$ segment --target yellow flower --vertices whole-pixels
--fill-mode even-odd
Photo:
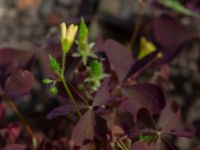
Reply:
[[[73,42],[78,29],[78,26],[73,24],[69,25],[68,30],[66,24],[65,23],[61,23],[60,26],[61,34],[61,38],[62,40],[66,40],[70,43],[72,43]]]
[[[157,50],[157,48],[152,42],[147,40],[145,37],[141,37],[140,42],[140,51],[139,52],[138,59],[141,59],[153,52]],[[161,58],[162,57],[162,53],[160,51],[157,56],[157,58]]]
[[[67,53],[71,47],[75,39],[75,36],[77,32],[78,28],[78,26],[73,24],[69,25],[68,29],[65,23],[61,23],[60,26],[61,37],[61,41],[62,49],[64,53]]]
[[[66,39],[66,35],[67,29],[66,24],[64,22],[60,24],[61,37],[62,39]]]

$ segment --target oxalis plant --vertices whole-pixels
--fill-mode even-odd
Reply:
[[[140,33],[137,26],[133,34],[133,38],[130,40],[128,48],[112,39],[100,40],[95,43],[90,41],[88,27],[82,18],[79,25],[72,24],[68,26],[64,23],[60,23],[59,43],[54,46],[50,41],[50,48],[56,51],[37,51],[35,55],[35,51],[23,51],[11,48],[0,48],[0,149],[7,150],[179,150],[179,145],[175,142],[181,138],[193,138],[194,132],[190,126],[184,124],[181,119],[181,108],[164,91],[170,90],[166,87],[170,82],[170,74],[168,62],[176,57],[182,49],[193,41],[200,39],[199,34],[188,30],[178,19],[165,14],[164,16],[155,16],[151,19],[143,24]],[[197,17],[197,14],[192,12],[176,0],[159,0],[154,2],[160,5],[176,11],[184,15]],[[41,73],[49,77],[42,81],[52,95],[50,95],[40,91],[46,88],[38,88],[37,83],[35,89],[35,83],[41,82]],[[23,98],[31,100],[30,106],[26,108],[23,102],[15,101],[30,93],[32,91],[30,96]],[[7,107],[11,109],[15,117],[19,117],[19,122],[13,122],[12,118],[6,112]],[[34,75],[39,78],[39,82],[36,81],[31,70],[32,67],[35,69]],[[39,63],[33,66],[33,60],[36,56]],[[46,55],[49,58],[48,66],[46,60]],[[198,145],[194,150],[200,150]],[[59,103],[61,106],[54,106]]]
[[[184,124],[181,120],[181,109],[176,103],[165,96],[163,88],[165,86],[165,82],[169,82],[166,64],[171,58],[176,56],[183,44],[199,37],[190,33],[185,33],[181,30],[179,34],[184,34],[183,39],[178,39],[178,42],[171,39],[171,35],[176,34],[173,29],[185,29],[180,23],[168,17],[160,17],[154,20],[154,25],[159,32],[154,32],[156,41],[160,44],[150,41],[152,40],[144,35],[140,36],[137,44],[138,52],[134,53],[121,44],[111,39],[107,39],[100,44],[91,44],[89,40],[89,30],[83,19],[79,25],[71,25],[67,26],[64,22],[60,26],[60,41],[59,47],[61,47],[59,55],[49,55],[49,64],[45,63],[54,75],[43,80],[52,96],[48,95],[48,108],[57,99],[60,105],[51,110],[47,109],[41,110],[47,118],[39,116],[41,118],[34,121],[37,124],[41,127],[42,131],[35,128],[35,124],[32,124],[34,117],[28,117],[21,112],[21,107],[14,100],[25,95],[30,92],[35,82],[34,77],[30,69],[34,57],[33,53],[23,52],[12,49],[4,49],[0,51],[0,75],[1,79],[0,86],[0,95],[4,103],[13,110],[20,120],[20,125],[13,122],[7,125],[1,124],[0,133],[0,147],[5,147],[5,150],[86,150],[172,150],[179,149],[175,139],[180,137],[191,138],[194,133],[191,127]],[[5,115],[5,106],[0,104],[0,121]],[[167,30],[168,44],[166,39],[159,36],[164,34]],[[172,44],[171,51],[166,51],[169,44]],[[166,31],[160,28],[165,25]],[[44,56],[48,58],[50,51]],[[54,49],[57,53],[59,49]],[[23,132],[19,131],[24,128]]]
[[[95,43],[88,43],[89,32],[83,18],[79,26],[72,24],[68,26],[64,23],[60,23],[60,39],[62,54],[62,59],[58,60],[49,54],[49,67],[57,77],[54,79],[47,78],[43,80],[43,83],[49,85],[49,91],[54,96],[64,91],[67,96],[65,96],[66,104],[57,107],[50,112],[47,117],[49,119],[54,119],[61,116],[68,116],[74,122],[69,142],[68,140],[61,149],[102,150],[162,150],[160,149],[173,150],[178,149],[172,139],[179,137],[191,138],[193,134],[191,130],[181,123],[180,109],[176,103],[172,101],[166,101],[164,92],[160,86],[153,84],[158,76],[159,70],[153,76],[151,82],[139,82],[140,74],[145,70],[151,70],[150,64],[158,65],[158,61],[165,57],[159,49],[150,41],[144,37],[141,37],[140,46],[140,51],[134,59],[132,53],[116,41],[110,39],[105,42],[102,49],[97,52],[93,51]],[[67,58],[79,59],[75,68],[71,71],[73,75],[73,79],[67,80],[66,69],[72,65],[66,63]],[[45,148],[45,144],[42,143],[41,147]]]

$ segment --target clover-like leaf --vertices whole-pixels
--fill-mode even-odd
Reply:
[[[132,56],[131,51],[130,51],[123,46],[117,42],[113,40],[110,39],[106,41],[104,45],[104,49],[107,56],[117,75],[120,82],[122,82],[128,74],[129,70],[134,63],[135,62]]]
[[[73,130],[72,136],[72,140],[75,144],[80,146],[87,142],[88,141],[93,141],[94,137],[98,138],[100,140],[106,140],[106,135],[108,132],[107,128],[106,127],[106,121],[102,118],[97,115],[92,109],[89,109],[81,118]]]
[[[144,107],[148,109],[152,114],[158,114],[164,108],[165,104],[165,97],[163,92],[160,87],[157,86],[149,83],[142,83],[144,84],[126,85],[122,87],[122,92],[126,97],[127,95],[128,99],[123,101],[122,102],[123,109],[128,110],[133,113],[134,117],[136,112],[137,113],[138,108]]]
[[[197,34],[192,32],[177,20],[174,18],[167,16],[161,16],[163,17],[159,17],[153,20],[152,26],[152,30],[156,44],[160,47],[159,48],[162,52],[163,56],[160,61],[161,63],[165,63],[171,60],[177,56],[183,48],[191,43],[195,40],[199,40],[200,38],[200,36]],[[172,37],[176,37],[177,38],[172,38]]]

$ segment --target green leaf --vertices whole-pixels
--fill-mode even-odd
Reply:
[[[57,73],[58,71],[59,73],[60,68],[59,64],[56,59],[57,58],[55,58],[50,55],[49,56],[49,63],[51,70]]]
[[[86,43],[87,45],[88,35],[88,29],[86,24],[85,23],[84,19],[81,19],[81,22],[79,32],[79,44],[80,48],[83,48]]]
[[[54,82],[53,80],[46,78],[47,79],[43,79],[42,82],[45,84],[50,84]]]
[[[97,78],[101,78],[101,77],[103,73],[103,68],[101,63],[96,60],[95,60],[91,62],[90,67],[90,72],[92,77]]]
[[[166,7],[178,12],[183,14],[185,15],[194,16],[198,16],[198,14],[197,14],[191,10],[182,5],[178,0],[159,0],[158,2]]]
[[[139,138],[139,140],[145,142],[149,142],[153,140],[154,138],[154,136],[152,135],[140,135]]]
[[[89,70],[90,76],[83,81],[87,82],[90,88],[90,89],[92,92],[97,91],[101,84],[101,80],[109,76],[103,72],[103,67],[102,63],[96,60],[93,60],[90,64]]]
[[[52,95],[56,95],[58,92],[58,90],[56,86],[54,85],[52,85],[49,89],[49,90]]]

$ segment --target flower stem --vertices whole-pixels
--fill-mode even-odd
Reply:
[[[69,97],[69,99],[74,109],[77,113],[80,118],[82,117],[80,116],[82,116],[80,111],[79,110],[77,103],[74,97],[71,92],[67,83],[64,76],[65,68],[66,57],[66,53],[63,53],[62,60],[61,72],[60,79],[61,77],[61,81]]]
[[[72,94],[67,83],[64,78],[63,76],[61,80],[62,80],[62,83],[69,97],[69,99],[74,109],[77,113],[80,118],[82,117],[80,116],[82,116],[80,111],[79,110],[78,106],[75,99]]]

